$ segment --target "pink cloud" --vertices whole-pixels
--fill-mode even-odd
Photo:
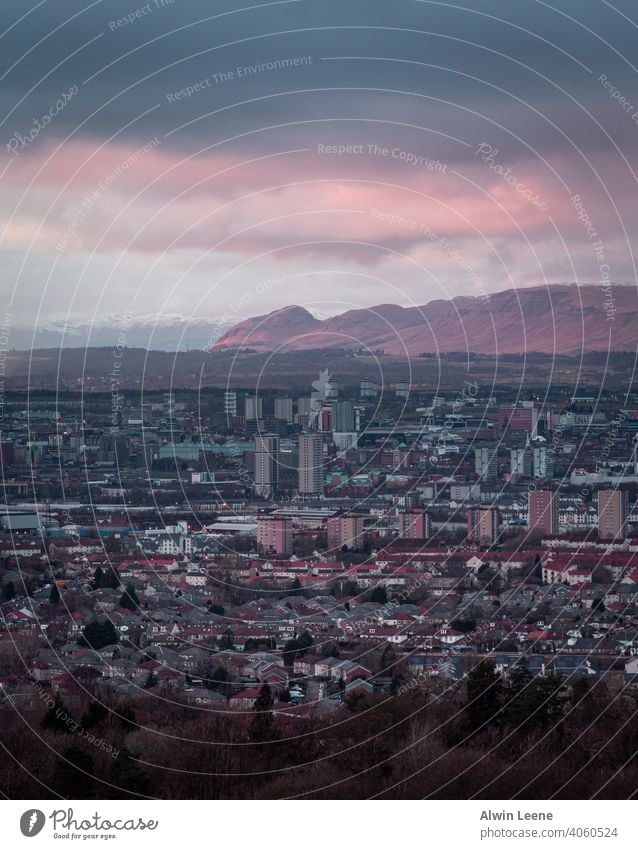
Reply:
[[[437,173],[378,157],[323,157],[311,152],[256,159],[256,154],[242,156],[216,151],[187,159],[164,143],[142,154],[135,145],[109,145],[100,151],[98,142],[71,142],[53,154],[53,147],[28,152],[13,161],[4,179],[3,217],[17,214],[5,237],[5,247],[23,247],[38,230],[35,245],[47,252],[64,242],[64,252],[100,250],[106,252],[128,249],[146,253],[162,253],[173,241],[175,249],[213,250],[248,256],[273,249],[285,255],[319,252],[374,262],[384,255],[383,250],[353,246],[350,242],[372,243],[403,252],[417,251],[426,241],[424,228],[455,240],[516,236],[521,231],[530,237],[548,231],[547,212],[541,210],[477,161],[471,161],[463,172],[469,179],[464,181],[449,171]],[[576,235],[583,235],[566,198],[549,181],[536,173],[526,174],[526,182],[541,197],[559,226]],[[322,247],[305,246],[317,242],[332,243]],[[33,184],[22,199],[21,194],[32,180]]]

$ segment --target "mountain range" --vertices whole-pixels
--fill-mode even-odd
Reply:
[[[10,347],[16,350],[60,348],[112,347],[121,342],[130,348],[142,348],[146,350],[181,351],[207,349],[231,325],[213,319],[189,317],[174,313],[140,315],[120,314],[105,314],[90,321],[82,317],[71,316],[39,323],[35,329],[31,326],[15,324],[10,328]]]
[[[406,307],[390,304],[351,310],[321,321],[301,306],[291,305],[264,315],[249,318],[231,327],[210,346],[208,350],[241,349],[264,351],[335,349],[382,351],[386,354],[414,356],[424,353],[467,351],[487,355],[537,353],[573,354],[598,351],[635,351],[638,344],[638,299],[634,285],[613,285],[606,290],[599,286],[568,284],[513,289],[479,297],[460,296],[449,300],[434,300],[422,306]]]

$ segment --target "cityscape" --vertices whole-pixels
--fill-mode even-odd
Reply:
[[[54,736],[63,733],[70,765],[53,768],[49,781],[71,781],[76,794],[100,794],[99,780],[116,777],[126,796],[153,785],[153,775],[140,767],[136,746],[152,746],[147,729],[175,724],[210,734],[210,722],[231,741],[246,738],[264,760],[285,754],[290,734],[332,735],[345,724],[354,742],[379,721],[404,722],[416,715],[445,740],[452,760],[459,745],[506,724],[509,710],[524,725],[508,732],[515,754],[535,737],[568,740],[597,704],[609,707],[603,728],[586,729],[588,735],[619,732],[638,690],[638,395],[600,389],[485,389],[469,369],[457,391],[427,391],[405,379],[384,386],[370,376],[345,385],[337,371],[347,352],[332,352],[304,394],[222,388],[82,393],[38,390],[27,402],[21,392],[6,391],[1,448],[3,475],[0,689],[5,726],[15,711]],[[390,785],[411,786],[399,767],[373,780]],[[314,778],[299,764],[295,777],[312,796]],[[223,786],[208,783],[205,793],[238,792],[229,774]],[[276,793],[285,780],[263,786],[256,778],[251,792]],[[98,739],[89,755],[77,746],[75,735]],[[28,778],[11,773],[22,793],[36,793]],[[521,782],[534,779],[519,767]]]
[[[638,312],[636,237],[638,20],[634,0],[449,0],[107,0],[2,0],[0,17],[0,785],[2,833],[12,848],[21,838],[137,841],[237,841],[236,803],[282,803],[288,831],[260,828],[266,849],[293,835],[313,848],[333,835],[374,846],[411,839],[415,818],[427,818],[429,839],[469,847],[522,838],[542,849],[553,840],[615,838],[617,847],[636,844],[629,804],[638,795]],[[353,802],[395,802],[391,815],[353,818]],[[309,808],[292,801],[313,801],[325,826],[311,830]]]

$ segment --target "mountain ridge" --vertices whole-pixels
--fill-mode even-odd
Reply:
[[[381,350],[388,354],[415,356],[427,353],[445,353],[464,350],[486,355],[534,353],[572,354],[605,350],[632,351],[638,347],[638,299],[634,285],[615,284],[605,289],[595,285],[553,284],[554,285],[505,290],[486,296],[458,296],[452,299],[436,299],[421,306],[407,307],[391,304],[353,309],[320,321],[303,307],[293,304],[263,315],[248,318],[234,325],[209,346],[209,350],[248,348],[260,351],[329,349],[334,348]]]

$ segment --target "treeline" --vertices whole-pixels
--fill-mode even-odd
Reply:
[[[177,693],[149,694],[131,704],[77,696],[67,702],[42,690],[28,708],[0,707],[0,743],[6,755],[0,759],[0,793],[9,798],[113,798],[258,799],[265,798],[360,799],[374,797],[388,799],[628,798],[638,790],[638,721],[636,699],[628,686],[612,695],[603,679],[566,681],[558,677],[533,678],[524,664],[504,680],[490,663],[483,662],[461,683],[412,678],[395,687],[396,696],[356,692],[344,697],[345,709],[321,712],[291,705],[287,713],[275,710],[277,703],[267,686],[262,688],[251,712],[234,713],[184,704]]]

